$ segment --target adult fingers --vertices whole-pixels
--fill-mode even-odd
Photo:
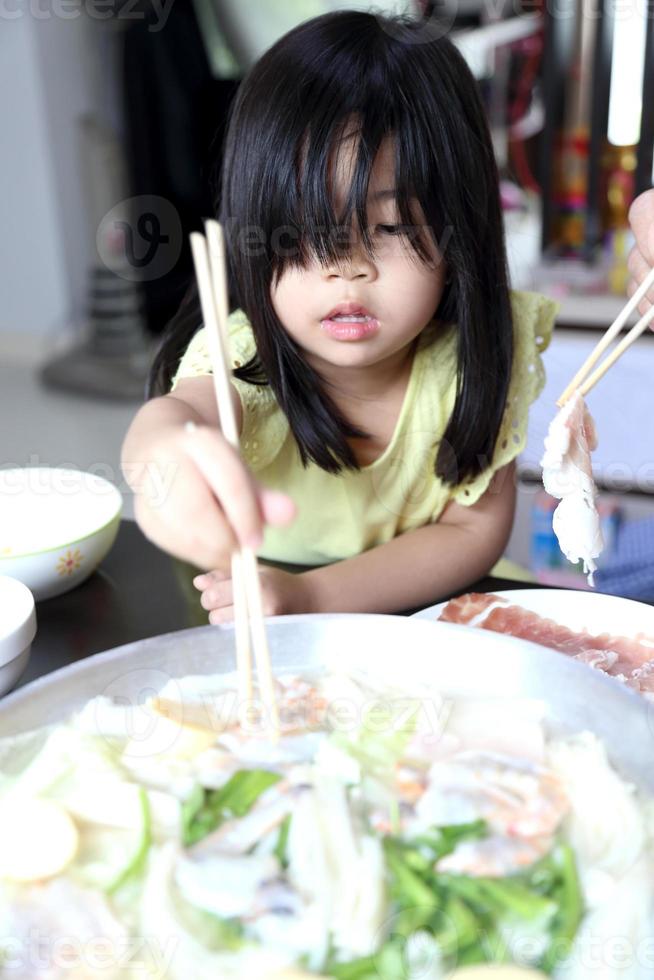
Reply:
[[[644,260],[650,268],[654,266],[654,188],[640,195],[632,204],[629,211],[629,221],[635,237],[637,247],[642,255]]]
[[[633,296],[637,289],[649,274],[651,269],[641,252],[636,247],[630,253],[627,263],[631,278],[627,288],[627,292],[629,296]],[[643,298],[640,302],[638,308],[639,312],[644,315],[654,302],[654,287],[652,287]]]

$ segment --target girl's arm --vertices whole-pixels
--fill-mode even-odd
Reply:
[[[178,384],[175,393],[152,399],[140,408],[130,426],[123,444],[121,462],[129,468],[126,477],[129,482],[131,469],[135,469],[139,461],[148,462],[152,445],[170,432],[183,429],[187,422],[218,428],[218,418],[212,376],[182,379]],[[233,389],[233,402],[239,428],[241,423],[241,405],[237,393]]]
[[[451,502],[437,522],[404,534],[355,557],[295,576],[272,568],[262,568],[261,574],[266,612],[270,615],[305,612],[355,612],[390,613],[429,605],[444,596],[460,591],[485,575],[502,555],[511,532],[515,507],[515,464],[511,463],[497,472],[483,497],[474,505],[467,507]],[[202,605],[211,612],[210,621],[218,623],[233,619],[231,583],[227,574],[200,575],[194,584],[203,591]]]
[[[483,498],[469,508],[451,502],[437,522],[399,536],[391,541],[347,560],[309,572],[304,575],[317,610],[324,611],[391,613],[429,605],[442,597],[459,591],[485,575],[502,555],[511,532],[515,507],[515,467],[513,463],[497,471]]]

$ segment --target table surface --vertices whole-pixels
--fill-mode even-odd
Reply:
[[[88,580],[64,595],[37,604],[37,634],[33,643],[29,664],[17,686],[22,686],[40,676],[99,652],[156,635],[207,624],[207,612],[200,607],[199,594],[191,583],[196,569],[171,557],[154,546],[145,538],[136,524],[125,520],[121,524],[115,544],[104,562]],[[532,587],[533,584],[488,577],[470,587],[470,591],[495,591],[504,589]],[[415,611],[398,610],[402,615]],[[434,596],[434,603],[444,597]]]

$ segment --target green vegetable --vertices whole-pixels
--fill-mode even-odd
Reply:
[[[403,728],[395,729],[390,717],[387,730],[380,732],[368,730],[365,721],[352,740],[337,732],[331,736],[335,744],[358,762],[364,774],[378,778],[382,782],[387,780],[394,767],[402,757],[415,731],[420,704],[416,703],[413,713],[404,723]]]
[[[139,799],[141,808],[142,822],[139,837],[131,859],[121,872],[107,888],[108,894],[113,894],[127,882],[141,873],[145,866],[152,841],[151,814],[147,793],[143,788],[139,788]]]
[[[461,841],[483,838],[487,831],[482,821],[469,824],[435,828],[411,842],[398,837],[386,837],[384,844],[391,893],[395,906],[391,935],[375,955],[346,963],[339,963],[331,958],[326,971],[339,980],[391,980],[407,975],[407,942],[421,933],[427,934],[437,946],[445,968],[475,964],[512,962],[508,937],[512,934],[534,936],[545,951],[534,965],[551,974],[559,962],[569,951],[583,915],[582,899],[572,849],[559,843],[547,857],[523,873],[502,878],[479,877],[440,873],[435,866],[438,860],[452,852]]]
[[[561,960],[568,955],[584,914],[583,898],[573,851],[568,844],[560,843],[541,864],[541,870],[550,873],[553,883],[553,896],[556,900],[557,907],[551,929],[551,944],[541,960],[540,967],[548,973],[552,972]]]
[[[327,968],[328,975],[336,980],[380,980],[381,974],[377,966],[377,956],[371,956],[344,963],[330,963]],[[403,973],[398,973],[396,977],[401,977]]]
[[[80,837],[80,847],[70,870],[71,876],[85,886],[97,888],[112,896],[125,885],[138,879],[144,869],[152,840],[150,807],[147,792],[141,787],[133,786],[134,828],[129,830],[108,825],[84,824]]]
[[[262,794],[281,780],[281,775],[267,770],[254,769],[252,770],[241,770],[233,775],[223,787],[217,790],[207,790],[197,786],[190,798],[182,805],[182,838],[185,846],[189,846],[199,841],[215,830],[228,820],[245,816],[252,808]]]
[[[385,847],[387,866],[391,874],[392,886],[392,893],[403,907],[421,906],[422,905],[430,907],[434,905],[436,897],[432,886],[419,871],[411,867],[411,862],[407,860],[401,849],[393,846],[389,842]]]
[[[274,852],[283,870],[288,869],[287,847],[291,821],[291,815],[288,814],[281,825],[277,842]]]
[[[535,893],[529,882],[524,883],[514,877],[504,878],[474,878],[461,875],[440,875],[439,884],[451,890],[472,907],[482,911],[489,910],[497,919],[506,916],[526,921],[539,920],[552,920],[556,911],[556,903],[545,897]]]
[[[434,862],[454,852],[460,842],[471,840],[482,839],[488,835],[487,825],[482,819],[469,823],[439,827],[435,827],[427,834],[416,838],[412,844],[429,850],[430,856]]]

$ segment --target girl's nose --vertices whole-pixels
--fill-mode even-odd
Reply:
[[[375,265],[365,253],[357,250],[355,254],[343,257],[342,262],[329,264],[325,269],[324,276],[327,280],[342,279],[349,281],[359,280],[372,281],[377,277],[377,271]]]

